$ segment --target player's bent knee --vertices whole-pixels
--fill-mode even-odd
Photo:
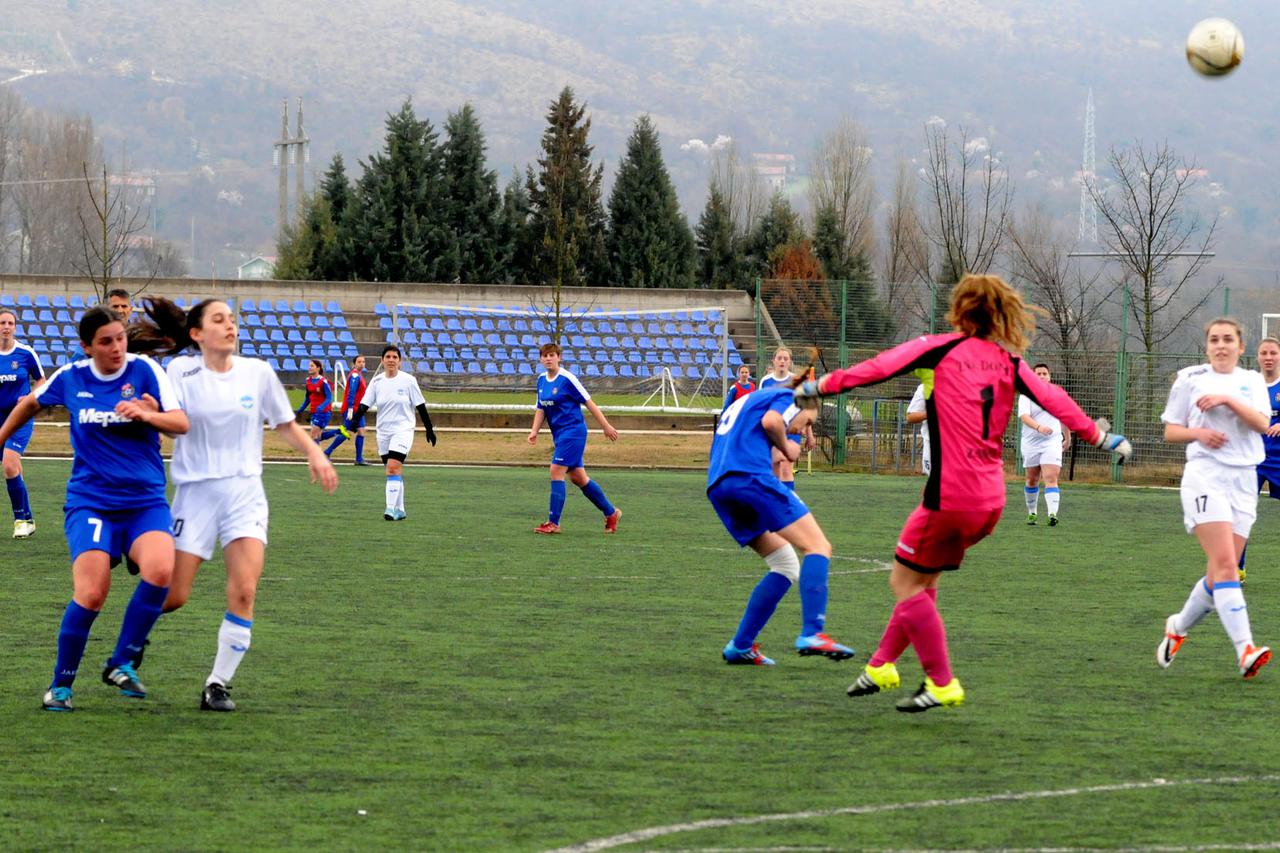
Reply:
[[[800,571],[800,563],[797,553],[789,543],[784,545],[764,558],[766,563],[771,571],[782,575],[794,583],[798,582]]]

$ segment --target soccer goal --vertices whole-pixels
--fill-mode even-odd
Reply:
[[[1262,313],[1261,336],[1263,338],[1280,334],[1280,314],[1270,313]],[[1274,325],[1274,335],[1272,328]]]
[[[412,371],[438,390],[531,393],[541,368],[538,349],[547,342],[558,342],[563,350],[562,364],[581,379],[593,396],[607,396],[610,411],[657,411],[677,413],[706,413],[718,410],[741,359],[729,333],[728,313],[723,305],[673,309],[632,308],[602,311],[593,307],[508,306],[403,302],[392,305],[382,324],[388,341],[398,344]],[[510,405],[463,402],[460,407],[496,410]]]

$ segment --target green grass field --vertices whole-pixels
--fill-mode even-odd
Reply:
[[[656,827],[768,815],[791,817],[637,836],[619,849],[912,849],[1274,845],[1280,742],[1272,734],[1280,665],[1247,684],[1236,675],[1231,647],[1213,615],[1192,634],[1173,668],[1160,672],[1152,656],[1166,614],[1178,608],[1203,563],[1172,491],[1066,487],[1060,528],[1025,527],[1015,484],[1005,521],[940,590],[955,668],[968,690],[965,706],[911,716],[891,710],[903,691],[851,701],[843,692],[877,641],[890,607],[884,565],[921,481],[834,474],[801,479],[800,489],[835,545],[828,627],[859,656],[841,665],[788,652],[800,619],[794,590],[761,638],[777,668],[726,667],[718,657],[762,568],[757,557],[737,551],[706,503],[699,474],[599,471],[599,480],[624,512],[620,536],[604,537],[600,517],[573,488],[559,538],[531,534],[547,505],[545,471],[412,468],[406,473],[408,522],[382,522],[382,472],[343,466],[339,496],[330,499],[305,483],[305,468],[271,466],[266,477],[274,517],[251,649],[233,687],[240,712],[220,716],[196,710],[223,607],[221,561],[206,564],[189,606],[158,624],[141,674],[153,694],[144,701],[120,699],[97,678],[134,582],[123,573],[93,634],[70,715],[43,714],[38,705],[52,667],[57,624],[71,588],[59,509],[68,463],[27,462],[40,533],[29,542],[0,541],[0,605],[9,655],[1,686],[0,848],[546,850]],[[1247,594],[1258,641],[1280,639],[1276,562],[1280,509],[1263,500]],[[911,689],[921,676],[910,651],[901,666]]]

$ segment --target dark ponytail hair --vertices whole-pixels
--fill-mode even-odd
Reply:
[[[129,351],[147,354],[173,355],[187,348],[200,349],[191,338],[190,331],[201,327],[204,314],[210,304],[220,300],[206,299],[195,304],[189,311],[185,311],[169,299],[159,297],[143,300],[143,309],[150,322],[142,321],[129,325]]]
[[[85,311],[78,324],[78,335],[82,344],[88,345],[92,343],[97,331],[103,327],[113,322],[120,322],[119,316],[100,304]]]

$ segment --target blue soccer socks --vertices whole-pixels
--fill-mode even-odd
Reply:
[[[551,523],[559,525],[566,499],[566,485],[564,480],[551,480],[549,511],[548,519]]]
[[[333,439],[331,443],[325,448],[324,452],[326,456],[330,456],[334,450],[346,441],[346,437],[335,430],[327,430],[321,433],[321,440]]]
[[[354,441],[355,453],[355,461],[358,465],[364,463],[363,452],[365,440],[365,435],[357,434]]]
[[[788,578],[778,572],[768,571],[757,584],[751,593],[732,644],[737,650],[746,650],[751,648],[760,632],[776,610],[778,604],[793,584]]]
[[[799,580],[803,619],[802,636],[821,634],[824,630],[828,592],[829,557],[816,554],[807,554],[802,562]]]
[[[17,477],[6,479],[6,485],[15,520],[32,520],[32,514],[29,501],[29,494],[23,478],[20,473]]]
[[[606,496],[602,488],[593,480],[589,480],[587,484],[581,487],[582,494],[598,509],[606,516],[612,516],[615,509]]]
[[[108,667],[118,667],[125,664],[131,664],[142,650],[146,639],[161,613],[169,588],[157,586],[140,579],[126,609],[115,651],[108,661]]]
[[[73,683],[83,656],[92,625],[99,613],[83,607],[73,600],[68,603],[60,626],[57,643],[57,656],[51,688],[69,688]]]

